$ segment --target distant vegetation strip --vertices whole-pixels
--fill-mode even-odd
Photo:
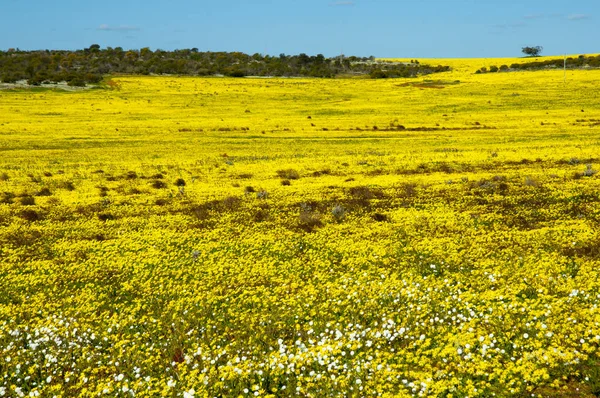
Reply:
[[[46,83],[68,82],[70,86],[82,86],[100,83],[104,76],[110,74],[164,75],[166,74],[200,76],[222,75],[233,77],[255,76],[260,77],[274,76],[281,77],[311,77],[332,78],[338,76],[364,76],[375,78],[415,77],[450,70],[449,66],[434,66],[421,64],[416,60],[406,63],[376,61],[374,57],[338,56],[329,59],[322,55],[310,56],[305,54],[272,56],[258,54],[250,55],[239,52],[199,52],[196,48],[171,51],[155,50],[144,48],[137,50],[124,50],[120,47],[101,49],[99,45],[93,45],[86,49],[74,51],[51,50],[29,51],[22,51],[15,49],[0,52],[0,80],[4,83],[13,83],[26,80],[29,85],[39,85]]]
[[[519,63],[514,63],[509,66],[507,65],[484,67],[479,69],[474,73],[487,73],[504,72],[524,70],[540,70],[557,68],[561,68],[565,67],[565,58],[553,58],[555,59],[537,60],[531,62]],[[575,58],[569,56],[566,60],[566,68],[569,69],[592,68],[600,68],[600,55],[592,56],[581,55]]]

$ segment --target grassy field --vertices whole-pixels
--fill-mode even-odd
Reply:
[[[600,175],[600,70],[568,71],[565,84],[562,71],[473,74],[480,67],[515,62],[519,60],[422,60],[452,66],[454,71],[413,80],[238,79],[175,77],[114,77],[110,88],[73,92],[0,90],[0,396],[84,397],[101,396],[163,396],[172,397],[287,396],[592,397],[600,395]]]

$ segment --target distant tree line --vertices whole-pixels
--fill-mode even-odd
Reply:
[[[481,68],[474,73],[486,73],[505,72],[521,70],[536,70],[558,68],[563,68],[565,62],[564,58],[558,58],[556,59],[551,59],[540,61],[535,61],[523,63],[514,63],[509,66],[503,65],[499,67],[495,66]],[[600,68],[600,55],[596,56],[591,56],[581,55],[575,58],[569,56],[566,60],[566,65],[567,69],[586,68]]]
[[[341,75],[367,75],[373,78],[409,77],[447,71],[449,66],[431,66],[421,64],[417,61],[406,63],[380,62],[371,57],[342,56],[327,58],[322,55],[310,56],[305,54],[272,56],[258,54],[250,55],[239,52],[199,52],[197,48],[167,51],[144,48],[137,50],[125,50],[120,47],[102,49],[96,44],[82,50],[72,51],[55,50],[23,51],[16,49],[0,52],[0,81],[7,83],[25,80],[32,85],[67,81],[72,86],[99,83],[106,74],[138,74],[142,75],[155,74],[159,75],[166,74],[202,76],[221,75],[234,77],[255,76],[316,77],[329,78]]]

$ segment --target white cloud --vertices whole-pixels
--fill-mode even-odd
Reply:
[[[587,14],[572,14],[568,16],[567,19],[571,21],[575,21],[586,20],[591,18],[591,16]]]
[[[542,13],[538,13],[536,14],[532,14],[524,16],[524,19],[530,20],[541,19],[546,17],[546,15]]]
[[[514,23],[500,24],[492,25],[493,28],[500,29],[511,29],[522,28],[528,25],[522,22],[516,22],[518,23]]]
[[[127,25],[112,26],[107,24],[101,24],[97,29],[97,30],[104,31],[122,31],[120,32],[136,31],[140,30],[138,27]]]

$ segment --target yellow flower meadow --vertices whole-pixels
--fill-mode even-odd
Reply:
[[[289,79],[161,77],[114,77],[112,88],[76,92],[0,90],[0,397],[79,397],[350,396],[413,397],[597,396],[600,392],[600,178],[600,95],[598,70],[569,70],[565,83],[562,70],[474,74],[478,68],[524,61],[515,60],[421,60],[454,67],[452,71],[416,79]]]

